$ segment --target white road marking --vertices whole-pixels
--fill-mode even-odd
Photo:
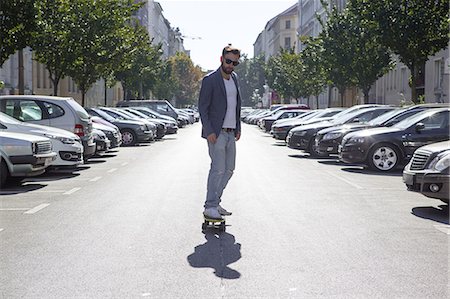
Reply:
[[[109,170],[106,172],[111,173],[117,170],[117,168],[113,168]]]
[[[26,211],[30,209],[31,208],[0,208],[0,211]]]
[[[49,206],[51,204],[43,203],[45,204],[41,204],[23,213],[26,214],[32,214],[36,213],[41,210]]]
[[[125,166],[129,164],[128,162],[125,162],[121,164],[121,166]]]
[[[5,229],[2,228],[0,228],[0,232],[1,232]]]
[[[448,235],[450,235],[450,225],[434,225],[435,228],[440,231]]]
[[[91,182],[95,182],[101,179],[103,177],[100,176],[98,177],[96,177],[89,180]]]
[[[65,195],[69,195],[74,193],[81,189],[80,187],[75,187],[77,188],[74,188],[68,191],[63,193]]]
[[[356,188],[357,189],[364,189],[364,188],[344,178],[340,177],[336,175],[330,171],[327,171],[328,174],[348,184]]]

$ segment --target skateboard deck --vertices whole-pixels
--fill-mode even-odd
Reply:
[[[225,219],[211,219],[204,216],[204,221],[202,225],[202,230],[213,229],[217,229],[220,231],[225,231],[226,224],[225,223]]]

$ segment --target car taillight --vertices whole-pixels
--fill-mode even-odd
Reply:
[[[84,136],[84,130],[82,125],[80,124],[76,124],[75,126],[74,133],[79,136],[81,137]]]

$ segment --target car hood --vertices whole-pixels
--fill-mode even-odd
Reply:
[[[93,123],[93,128],[96,129],[103,131],[105,131],[116,132],[117,130],[109,126],[102,124],[94,122]]]
[[[135,120],[122,120],[116,119],[114,122],[115,125],[145,125],[145,123],[141,121]]]
[[[35,124],[27,123],[22,123],[20,124],[8,124],[7,126],[9,131],[14,132],[26,133],[36,135],[43,135],[41,136],[51,135],[57,137],[69,138],[79,140],[79,137],[73,133],[66,130],[47,126]]]
[[[424,146],[419,149],[429,151],[432,152],[440,152],[448,150],[450,150],[450,140],[446,141],[438,142],[427,145]]]
[[[320,122],[318,123],[305,125],[293,128],[291,131],[293,132],[305,130],[318,130],[330,127],[331,126],[334,124],[328,121],[323,121],[325,122]]]
[[[366,124],[344,124],[346,125],[335,126],[323,129],[317,133],[323,135],[332,132],[337,132],[346,133],[355,131],[360,130],[367,129],[365,128],[370,128],[372,127]]]
[[[371,128],[351,133],[351,137],[366,137],[370,136],[379,135],[397,132],[401,132],[403,131],[399,129],[394,127],[382,127],[378,128]],[[349,136],[350,138],[350,135],[346,135]]]

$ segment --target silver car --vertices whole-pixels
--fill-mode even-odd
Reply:
[[[35,176],[43,173],[56,157],[56,153],[52,151],[52,145],[50,139],[45,137],[27,134],[6,132],[0,132],[0,187],[5,185],[6,179],[13,177],[22,177]]]
[[[85,159],[91,157],[95,152],[95,144],[92,133],[92,122],[89,115],[84,108],[80,105],[71,97],[62,97],[38,95],[6,95],[0,97],[0,111],[5,113],[21,121],[54,127],[66,130],[76,134],[80,137],[84,148],[83,154]]]

